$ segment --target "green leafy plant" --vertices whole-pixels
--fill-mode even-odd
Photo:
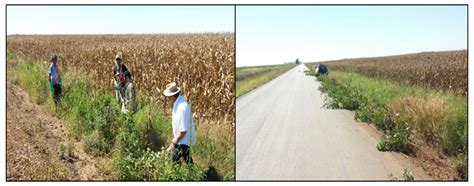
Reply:
[[[96,156],[103,155],[109,152],[109,151],[111,147],[97,129],[89,134],[84,134],[81,141],[84,151],[89,154]]]
[[[65,154],[65,148],[64,144],[60,144],[59,146],[59,150],[60,156],[61,158],[65,158],[66,154],[65,156],[66,152]]]
[[[332,108],[343,109],[354,110],[358,110],[363,106],[367,104],[367,98],[362,95],[361,92],[353,88],[350,88],[338,83],[334,79],[323,77],[325,78],[319,78],[323,83],[320,89],[323,92],[327,93],[331,98],[329,105]]]
[[[395,128],[387,130],[386,131],[386,135],[382,138],[377,146],[377,149],[381,151],[395,151],[407,153],[411,153],[413,150],[413,145],[411,141],[411,130],[407,122],[400,121],[402,122],[398,123],[395,123]]]
[[[403,174],[403,180],[406,181],[414,181],[414,177],[411,172],[412,171],[407,170],[409,169],[404,169]]]

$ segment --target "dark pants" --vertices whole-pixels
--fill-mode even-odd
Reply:
[[[60,84],[54,84],[53,87],[54,99],[55,103],[57,103],[61,94],[61,88]]]
[[[172,156],[172,160],[174,164],[180,163],[180,159],[183,157],[186,163],[187,164],[193,164],[193,162],[192,158],[190,154],[190,150],[188,145],[180,144],[179,146],[178,144],[174,146],[174,148]]]

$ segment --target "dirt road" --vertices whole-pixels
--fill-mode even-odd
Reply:
[[[401,179],[404,168],[411,170],[416,180],[424,180],[431,179],[420,168],[414,166],[411,159],[404,154],[389,152],[379,152],[376,148],[380,134],[372,127],[364,123],[354,122],[353,113],[345,110],[335,110],[322,108],[324,101],[318,88],[319,84],[314,77],[305,75],[306,66],[302,64],[294,68],[277,78],[237,99],[236,122],[236,180],[378,180]]]

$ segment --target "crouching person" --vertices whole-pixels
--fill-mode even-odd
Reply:
[[[328,76],[328,68],[323,64],[317,64],[315,67],[315,76],[318,77],[320,75],[324,75]]]
[[[193,164],[193,160],[191,156],[190,147],[195,144],[196,140],[196,133],[195,126],[193,121],[192,116],[191,106],[187,102],[184,97],[180,95],[180,88],[174,83],[169,83],[163,93],[168,99],[169,103],[173,105],[172,116],[172,120],[173,138],[167,150],[172,152],[172,157],[173,163],[177,164],[180,163],[181,158],[185,159],[186,164]]]

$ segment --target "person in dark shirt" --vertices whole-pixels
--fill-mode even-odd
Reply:
[[[327,65],[322,64],[318,64],[314,67],[316,67],[315,70],[315,75],[317,76],[322,75],[326,75],[327,77],[328,73],[328,70],[326,66]]]
[[[125,64],[122,64],[122,54],[118,53],[115,58],[115,64],[113,69],[114,73],[114,87],[116,91],[116,97],[118,101],[122,104],[122,112],[126,113],[127,112],[129,111],[129,106],[131,101],[134,101],[135,93],[131,77],[131,74]]]

